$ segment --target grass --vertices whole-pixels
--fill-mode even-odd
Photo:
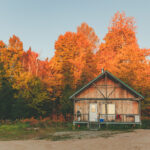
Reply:
[[[29,130],[25,130],[29,127],[25,124],[19,123],[17,124],[1,125],[0,128],[0,139],[3,140],[12,140],[10,139],[16,140],[22,138],[24,138],[24,135],[28,135],[32,132]]]
[[[150,129],[150,119],[148,120],[146,120],[146,119],[142,121],[142,125],[141,128],[144,129]]]
[[[75,127],[71,124],[73,123],[55,122],[51,122],[51,123],[47,121],[45,122],[39,122],[35,124],[31,124],[28,122],[23,122],[17,121],[19,122],[14,122],[4,123],[0,125],[0,140],[17,140],[36,139],[45,139],[54,141],[72,139],[76,139],[91,138],[102,137],[107,138],[119,133],[131,132],[132,131],[135,129],[150,129],[150,120],[143,120],[142,122],[142,126],[124,125],[110,125],[108,126],[104,125],[97,131],[91,131],[84,126],[82,126],[78,127],[78,126]]]
[[[35,126],[36,125],[31,125],[28,123],[16,122],[18,123],[1,124],[0,127],[0,140],[17,140],[34,139],[50,139],[55,140],[55,138],[57,139],[57,137],[56,137],[51,136],[56,132],[67,131],[71,131],[72,129],[72,123],[52,123],[52,124],[48,126],[48,125],[44,123],[42,125],[42,123]],[[63,137],[64,139],[68,137]]]

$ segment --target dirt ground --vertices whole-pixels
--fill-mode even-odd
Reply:
[[[150,150],[150,130],[136,130],[133,132],[121,133],[117,134],[113,134],[113,136],[107,137],[97,137],[91,138],[93,137],[88,138],[78,139],[72,139],[61,141],[40,140],[35,140],[15,141],[0,141],[0,150]],[[91,131],[87,131],[85,132],[89,132]],[[95,133],[97,132],[95,131],[94,131]]]

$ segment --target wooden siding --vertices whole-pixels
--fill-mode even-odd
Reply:
[[[121,100],[122,101],[117,100],[109,101],[111,100],[107,101],[107,103],[110,104],[115,104],[115,113],[118,114],[139,114],[138,103],[137,101]],[[91,101],[87,100],[89,101],[83,100],[85,101],[80,100],[82,101],[77,101],[75,104],[75,112],[76,114],[77,110],[80,110],[82,114],[88,114],[89,110],[89,104],[92,103],[97,103],[98,113],[99,114],[103,113],[102,112],[101,110],[102,104],[105,104],[106,102],[106,101],[96,101],[98,100]]]
[[[120,83],[116,82],[109,78],[107,78],[107,82],[106,83],[106,78],[102,78],[104,79],[100,79],[93,84],[88,87],[78,94],[75,98],[76,99],[84,98],[85,100],[80,100],[75,101],[74,108],[74,114],[77,114],[77,111],[80,111],[83,115],[81,119],[84,121],[89,121],[89,111],[90,103],[97,103],[97,115],[99,115],[103,114],[102,109],[102,105],[105,104],[115,104],[115,116],[118,115],[123,115],[123,121],[126,122],[132,122],[136,121],[134,120],[135,118],[131,115],[139,115],[140,117],[140,111],[139,107],[140,107],[139,103],[140,97],[139,99],[133,94],[128,90],[121,85]],[[94,100],[94,98],[104,98],[103,100]],[[86,99],[86,98],[90,98],[90,100],[86,100]],[[135,99],[137,100],[130,100],[131,98]],[[109,97],[109,101],[108,99],[104,99]],[[125,100],[121,99],[123,98],[127,99]],[[113,99],[117,98],[117,100],[115,100]],[[76,116],[75,121],[77,118]],[[112,97],[113,100],[111,100]],[[106,86],[107,84],[107,88]],[[92,99],[93,97],[93,101]]]
[[[103,98],[103,95],[106,97],[106,87],[102,85],[105,85],[105,79],[101,79],[94,83],[94,85],[92,85],[86,89],[84,90],[75,97],[78,98]],[[109,95],[109,98],[134,98],[136,97],[129,92],[129,91],[124,88],[118,83],[115,82],[108,78],[107,81],[107,98]],[[110,95],[110,94],[115,87],[115,91]],[[99,90],[104,94],[102,95],[99,91]]]

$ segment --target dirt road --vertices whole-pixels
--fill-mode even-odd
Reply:
[[[106,138],[102,137],[87,139],[78,139],[74,140],[58,141],[40,140],[36,140],[16,141],[0,141],[0,150],[150,150],[150,130],[137,130],[133,132],[132,132],[117,134],[116,134],[111,137]]]

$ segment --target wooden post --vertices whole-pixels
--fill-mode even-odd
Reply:
[[[140,123],[140,127],[142,125],[141,118],[141,101],[140,99],[138,103],[139,105],[139,113]]]
[[[101,128],[100,121],[99,123],[99,128]]]
[[[90,124],[89,119],[89,110],[88,113],[88,119],[87,128],[89,128],[90,127],[89,122]],[[89,104],[88,102],[88,106],[89,108]]]
[[[87,124],[87,128],[91,127],[89,125],[89,121]]]
[[[74,109],[73,114],[73,123],[75,120],[75,99],[73,97],[73,105]]]
[[[106,99],[105,97],[106,100],[105,109],[106,118],[106,121],[108,121],[107,110],[107,74],[105,72],[105,86],[106,84],[105,89],[106,90],[105,93],[106,91],[105,95]]]

